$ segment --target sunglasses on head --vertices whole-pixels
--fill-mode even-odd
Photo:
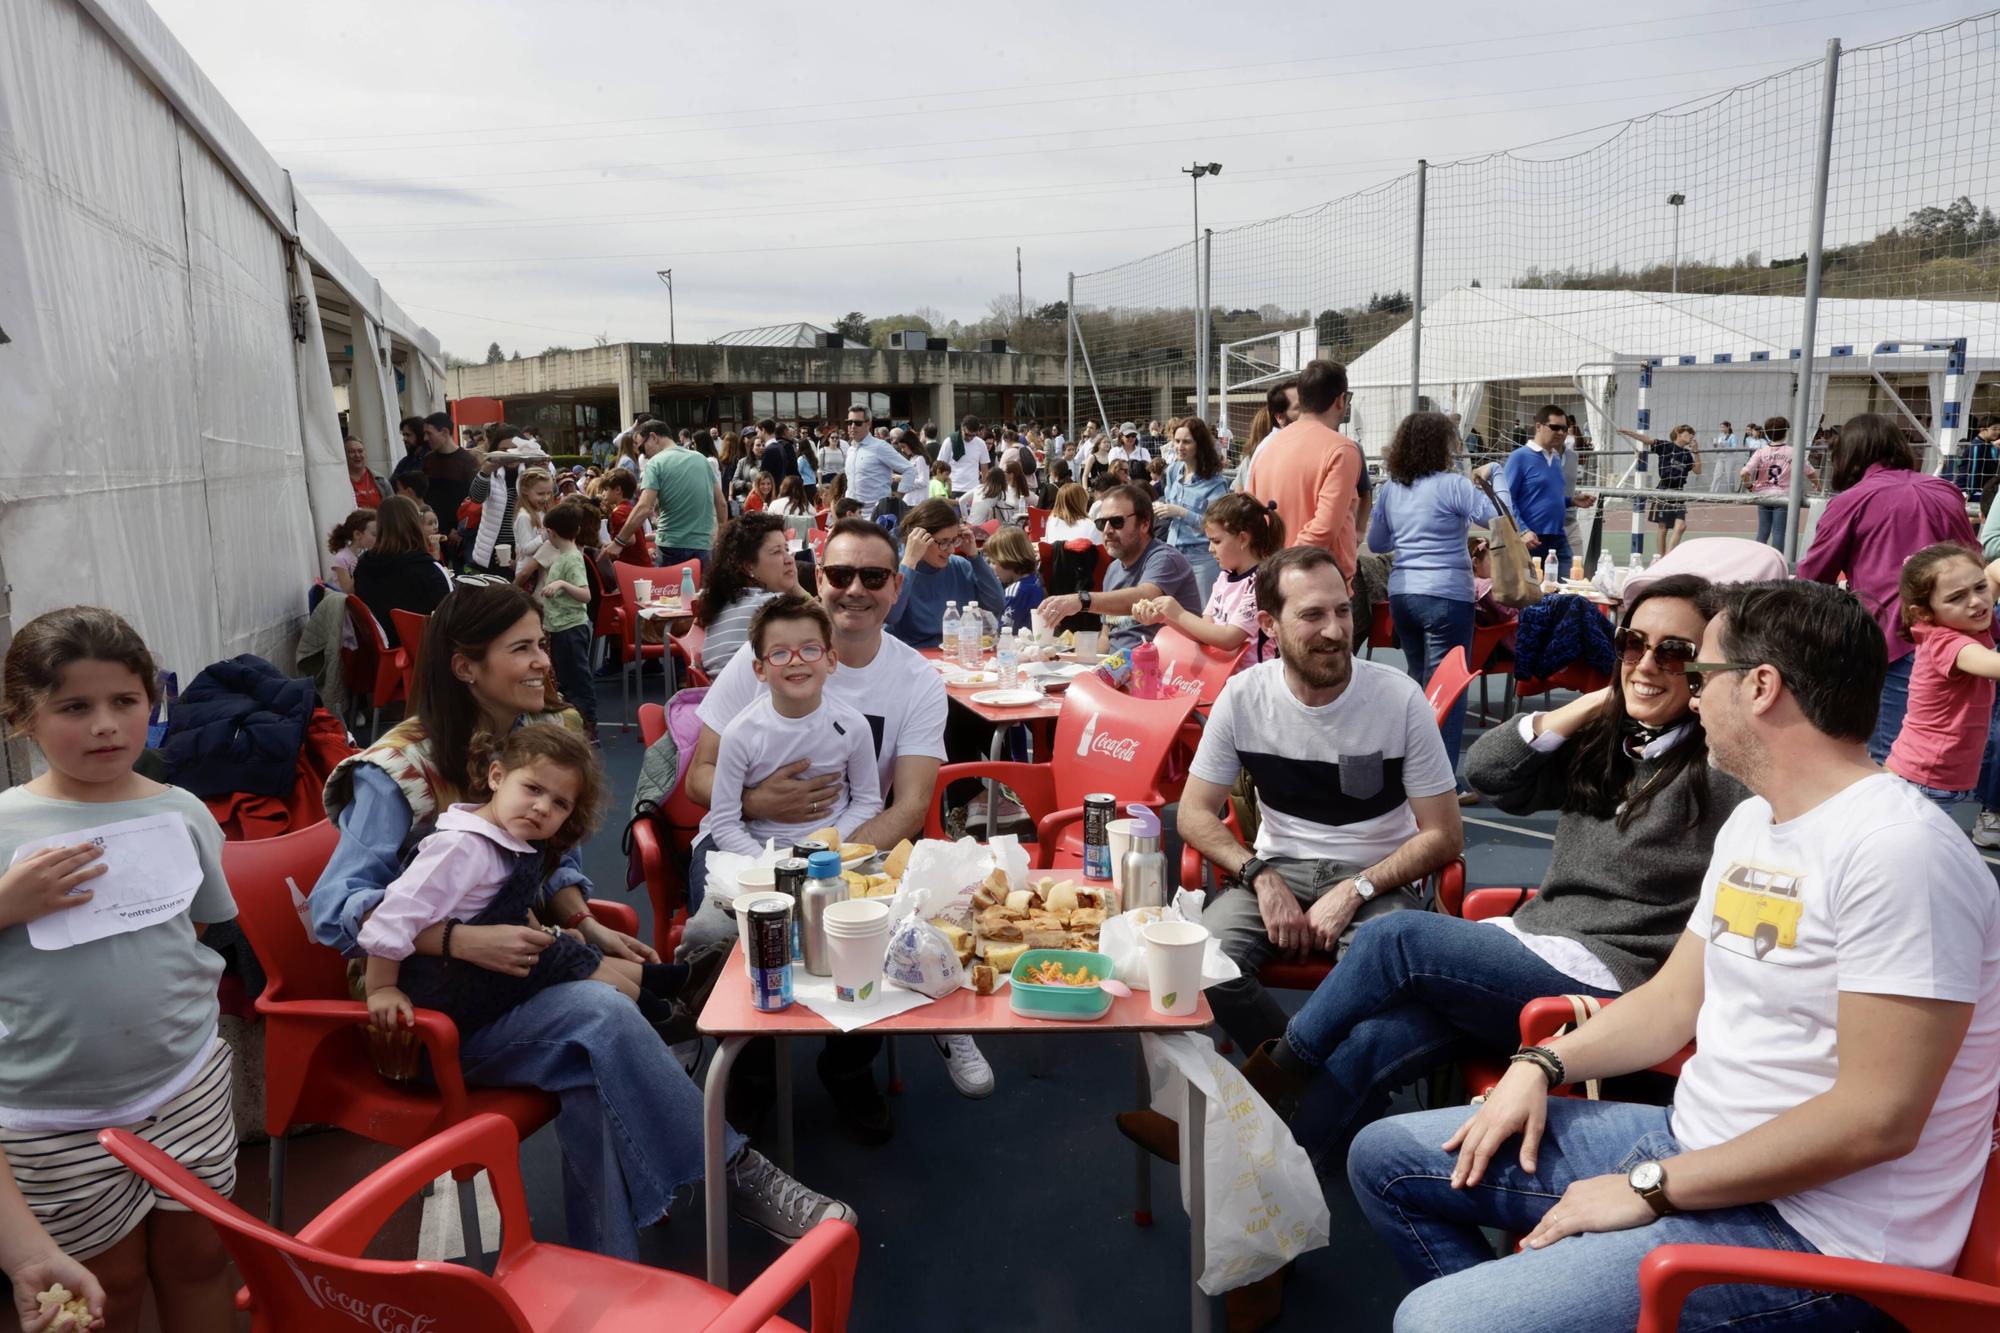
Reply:
[[[1107,515],[1094,520],[1096,526],[1102,531],[1121,531],[1131,516],[1127,515]]]
[[[862,567],[839,565],[821,566],[821,575],[835,590],[845,590],[859,577],[864,588],[870,591],[877,591],[884,587],[894,572],[892,569],[872,566]]]
[[[1631,666],[1639,665],[1650,648],[1656,667],[1670,674],[1684,674],[1698,655],[1698,645],[1685,639],[1671,636],[1652,644],[1643,632],[1626,626],[1614,634],[1614,646],[1622,662]]]

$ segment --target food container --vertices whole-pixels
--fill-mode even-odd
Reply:
[[[1078,986],[1058,986],[1029,983],[1023,980],[1030,970],[1046,960],[1055,960],[1067,971],[1083,966],[1098,980],[1112,976],[1113,961],[1103,953],[1068,950],[1034,949],[1026,952],[1015,963],[1009,985],[1010,1007],[1015,1014],[1029,1018],[1066,1021],[1090,1021],[1102,1017],[1112,1006],[1112,996],[1098,985]]]

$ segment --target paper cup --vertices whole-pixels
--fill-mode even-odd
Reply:
[[[823,916],[836,1002],[860,1008],[876,1004],[884,983],[884,970],[890,934],[888,902],[878,899],[855,899],[827,904]]]
[[[493,559],[495,564],[502,567],[511,567],[513,563],[513,549],[512,544],[496,544],[493,549]]]
[[[733,906],[741,945],[746,976],[750,975],[750,916],[748,907],[767,897],[790,904],[791,900],[788,896],[767,889],[757,890],[746,888],[735,898]]]
[[[653,597],[653,581],[646,579],[635,579],[633,584],[635,598],[640,604],[650,603]]]
[[[1111,874],[1114,891],[1120,893],[1122,902],[1122,861],[1129,848],[1135,820],[1130,818],[1119,818],[1107,822],[1108,841],[1111,859]]]
[[[1079,629],[1075,631],[1075,651],[1077,655],[1085,657],[1098,655],[1099,631]]]
[[[1202,958],[1210,932],[1197,922],[1163,921],[1146,926],[1142,932],[1147,960],[1151,1008],[1154,1012],[1169,1016],[1185,1016],[1196,1011],[1201,991]]]

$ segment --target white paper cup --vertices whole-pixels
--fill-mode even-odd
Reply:
[[[1094,656],[1098,654],[1099,630],[1075,630],[1075,652],[1080,656]]]
[[[496,544],[493,549],[493,558],[496,565],[503,567],[513,567],[513,549],[512,544]]]
[[[651,602],[653,596],[653,582],[648,579],[636,579],[633,584],[635,599],[642,604]]]
[[[884,983],[884,970],[890,934],[888,902],[877,899],[852,899],[826,905],[823,918],[836,1001],[859,1008],[876,1004]]]
[[[1107,828],[1111,862],[1111,876],[1114,890],[1120,894],[1122,904],[1122,862],[1125,854],[1129,849],[1132,834],[1136,821],[1130,818],[1118,818],[1108,822]]]
[[[750,974],[750,914],[747,909],[763,899],[768,898],[790,904],[792,900],[787,896],[768,889],[758,890],[745,888],[734,900],[734,908],[743,955],[746,976]]]
[[[1142,932],[1146,952],[1151,1008],[1154,1012],[1170,1016],[1185,1016],[1196,1010],[1201,992],[1202,959],[1210,932],[1197,922],[1163,921],[1146,926]]]

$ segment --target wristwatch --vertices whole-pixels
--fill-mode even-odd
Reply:
[[[1378,890],[1366,874],[1358,874],[1353,877],[1357,897],[1364,903],[1371,901],[1377,896]]]
[[[1243,886],[1254,890],[1256,878],[1270,865],[1265,859],[1254,855],[1238,869],[1237,879]]]
[[[1663,1217],[1675,1211],[1665,1195],[1666,1179],[1663,1164],[1655,1159],[1639,1163],[1628,1173],[1628,1182],[1633,1190],[1652,1207],[1656,1217]]]
[[[1088,610],[1092,604],[1093,594],[1091,590],[1086,589],[1079,592],[1079,604],[1081,609]]]

